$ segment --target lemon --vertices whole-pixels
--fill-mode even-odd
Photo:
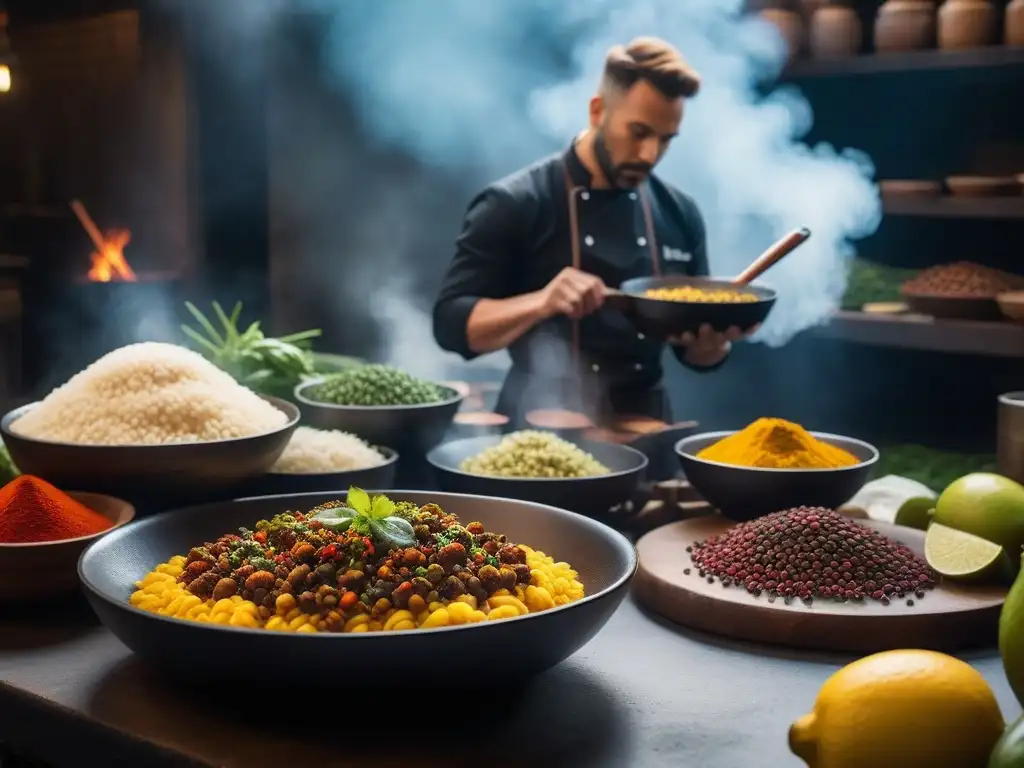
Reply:
[[[898,510],[894,519],[895,524],[922,530],[927,530],[933,514],[935,505],[935,499],[924,497],[913,497],[905,501]]]
[[[997,543],[1004,547],[1015,565],[1019,565],[1024,537],[1024,487],[1010,479],[993,473],[972,473],[953,482],[944,490],[936,502],[933,521],[973,534]]]
[[[943,576],[953,579],[966,581],[1007,580],[1013,577],[1014,569],[1004,548],[1000,545],[975,535],[954,529],[934,522],[928,529],[925,542],[925,556],[929,565]]]
[[[792,724],[789,733],[789,748],[811,768],[977,768],[986,764],[992,749],[1002,735],[1005,724],[994,695],[983,677],[967,663],[947,655],[925,650],[895,650],[872,655],[849,664],[832,675],[820,689],[812,711]]]

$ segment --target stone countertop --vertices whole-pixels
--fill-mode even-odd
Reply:
[[[134,658],[127,648],[96,622],[84,600],[45,610],[7,612],[0,622],[0,742],[55,765],[83,765],[84,755],[101,757],[104,766],[202,765],[254,768],[295,764],[342,766],[402,766],[474,766],[487,763],[556,766],[735,768],[739,766],[799,767],[803,764],[787,751],[788,724],[810,708],[820,684],[848,657],[802,654],[726,641],[675,627],[645,613],[629,597],[600,634],[576,655],[518,690],[444,695],[433,682],[444,670],[443,660],[427,661],[428,674],[404,691],[341,691],[300,707],[278,704],[276,694],[242,693],[187,681],[194,689],[166,680]],[[995,650],[964,655],[991,682],[1008,720],[1021,713],[1004,677]],[[383,660],[339,658],[339,663],[387,663]],[[348,707],[361,700],[352,717]]]

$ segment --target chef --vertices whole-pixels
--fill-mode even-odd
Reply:
[[[708,275],[704,220],[692,199],[650,173],[678,134],[686,99],[697,94],[701,81],[675,48],[660,39],[645,37],[609,50],[598,92],[589,102],[589,127],[566,149],[491,184],[473,199],[433,312],[434,336],[441,347],[468,359],[507,347],[513,362],[496,407],[519,427],[530,410],[549,407],[582,410],[598,423],[608,424],[618,413],[672,421],[662,385],[662,341],[646,337],[606,300],[606,289],[631,278],[667,274]],[[699,332],[670,340],[676,358],[687,368],[706,372],[718,369],[741,334],[737,327],[720,334],[705,326]]]

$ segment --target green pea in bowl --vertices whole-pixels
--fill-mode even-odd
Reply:
[[[356,435],[372,445],[392,446],[401,453],[413,455],[426,453],[442,441],[463,401],[464,395],[451,387],[435,384],[442,394],[442,400],[425,404],[368,406],[362,405],[338,405],[311,398],[311,390],[324,383],[328,377],[318,377],[304,382],[296,387],[293,397],[300,405],[304,421],[319,429],[344,431]]]

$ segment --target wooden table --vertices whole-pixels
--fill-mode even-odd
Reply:
[[[439,685],[444,663],[433,662],[421,680],[411,681],[406,692],[338,691],[331,701],[289,705],[273,695],[257,696],[207,688],[197,694],[143,666],[78,603],[49,611],[5,612],[0,621],[0,738],[24,754],[61,766],[85,766],[87,754],[106,767],[218,766],[255,768],[286,765],[349,766],[480,766],[491,756],[499,764],[625,768],[766,766],[796,768],[802,765],[785,747],[788,724],[811,706],[820,684],[847,658],[804,654],[730,642],[678,628],[648,616],[628,598],[603,631],[578,654],[520,690],[495,692],[504,703],[473,694],[445,695]],[[1003,676],[998,656],[991,650],[967,657],[991,682],[1008,719],[1021,712]],[[371,659],[339,659],[339,663],[376,663]]]

